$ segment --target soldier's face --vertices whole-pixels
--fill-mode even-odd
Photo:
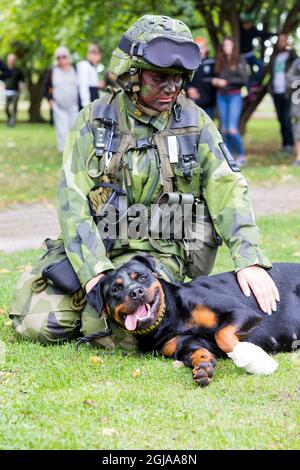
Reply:
[[[160,112],[167,111],[169,110],[175,101],[177,96],[183,85],[183,78],[182,74],[171,74],[153,71],[142,70],[141,77],[141,89],[139,93],[138,100],[142,105]]]

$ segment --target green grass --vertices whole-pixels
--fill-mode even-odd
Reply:
[[[14,129],[8,128],[3,124],[0,124],[1,139],[0,154],[0,181],[1,193],[0,208],[6,207],[9,204],[17,202],[52,201],[55,197],[57,184],[59,176],[59,170],[61,166],[61,156],[57,151],[56,147],[54,129],[50,126],[46,124],[42,125],[38,124],[18,124]]]
[[[48,125],[18,123],[14,129],[8,129],[2,121],[0,125],[1,138],[0,155],[0,184],[1,190],[0,209],[12,203],[19,202],[53,201],[55,197],[58,178],[61,165],[61,156],[56,149],[54,128]],[[279,127],[275,119],[254,119],[249,122],[245,138],[246,146],[246,152],[249,158],[249,167],[244,170],[245,175],[249,181],[260,184],[286,183],[291,184],[298,184],[300,180],[300,168],[294,168],[290,166],[294,156],[287,156],[278,152],[280,146]]]
[[[174,370],[170,360],[152,356],[122,355],[121,351],[110,353],[85,346],[76,354],[74,343],[58,346],[45,347],[16,339],[7,321],[6,310],[10,300],[14,284],[23,266],[33,262],[39,252],[33,249],[20,254],[0,256],[0,313],[0,325],[1,337],[6,346],[6,359],[0,369],[0,449],[233,449],[298,449],[300,441],[299,372],[300,357],[296,354],[281,354],[277,356],[279,368],[275,374],[269,377],[252,376],[234,366],[231,361],[219,360],[214,380],[210,386],[203,389],[192,383],[190,370],[186,367]],[[300,215],[286,215],[281,217],[265,217],[258,220],[262,233],[262,246],[269,257],[274,261],[300,261]],[[218,256],[215,272],[231,268],[230,256],[223,246]],[[91,363],[90,356],[98,355],[103,361],[96,366]],[[133,377],[133,371],[140,368],[140,377]]]

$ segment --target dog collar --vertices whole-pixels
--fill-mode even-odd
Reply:
[[[150,333],[158,327],[162,321],[165,315],[166,309],[166,305],[164,304],[161,310],[161,312],[156,319],[156,320],[152,325],[145,329],[136,331],[137,332],[133,331],[134,336],[135,335],[142,335]]]

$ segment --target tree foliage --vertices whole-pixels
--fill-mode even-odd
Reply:
[[[122,34],[131,23],[144,14],[163,14],[180,18],[188,24],[195,36],[200,35],[207,37],[210,41],[212,51],[215,52],[224,35],[232,34],[239,40],[239,17],[242,12],[251,12],[255,17],[256,23],[271,31],[277,32],[294,33],[300,22],[300,0],[294,0],[169,0],[127,0],[123,1],[109,0],[31,0],[0,0],[0,55],[3,56],[13,50],[17,52],[28,83],[32,108],[32,120],[40,119],[39,108],[42,96],[42,77],[46,69],[52,64],[54,51],[58,45],[66,45],[72,52],[76,61],[85,56],[87,43],[92,40],[100,43],[104,51],[104,64],[108,63],[111,52],[117,44]],[[267,65],[274,45],[270,41],[257,46],[257,51]],[[266,92],[266,86],[256,100],[244,109],[244,122],[248,119]],[[265,73],[265,86],[270,75],[268,66]]]

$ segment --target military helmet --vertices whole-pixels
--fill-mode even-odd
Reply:
[[[180,20],[173,19],[167,16],[145,15],[138,20],[124,33],[118,46],[113,52],[109,67],[109,69],[115,76],[120,77],[128,74],[132,76],[136,75],[136,70],[143,69],[168,72],[173,73],[184,73],[191,79],[195,70],[197,70],[201,61],[198,47],[194,42],[189,28]]]

